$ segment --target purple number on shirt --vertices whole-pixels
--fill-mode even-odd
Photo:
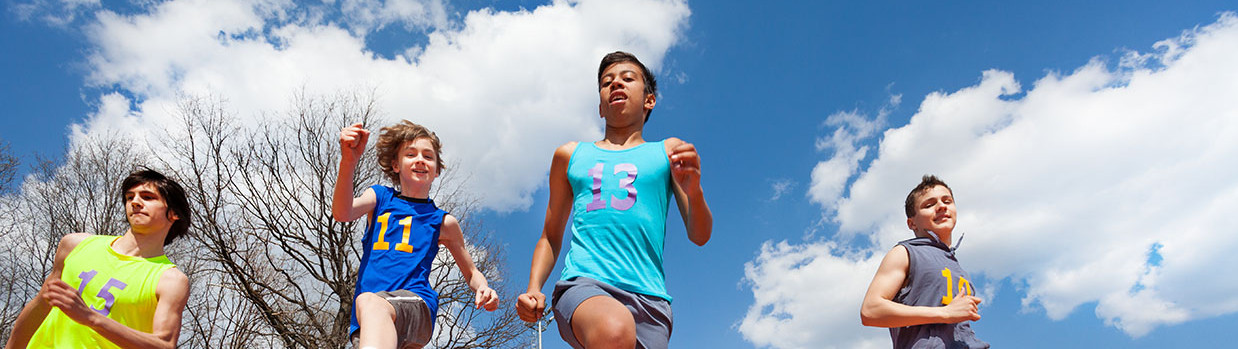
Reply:
[[[626,163],[621,164],[617,164],[614,169],[614,174],[618,174],[621,172],[626,172],[626,177],[619,179],[620,188],[626,190],[625,197],[621,199],[613,199],[611,205],[614,208],[623,211],[630,209],[635,204],[636,200],[637,191],[633,184],[637,175],[637,169],[634,164]]]
[[[110,292],[113,287],[121,291],[128,285],[123,282],[114,278],[110,278],[100,290],[96,296],[101,299],[105,300],[104,308],[100,309],[91,308],[95,311],[105,316],[110,315],[110,310],[116,300],[114,295]],[[78,293],[81,294],[84,290],[86,285],[98,274],[97,270],[84,271],[79,274],[79,278],[82,280],[79,286]]]
[[[586,207],[586,211],[592,211],[605,208],[606,202],[601,197],[601,191],[602,173],[604,164],[599,162],[587,172],[592,179],[591,194],[592,192],[592,200]]]
[[[637,176],[637,167],[633,164],[625,163],[615,165],[613,172],[615,174],[622,172],[626,173],[625,177],[619,179],[619,188],[625,190],[625,196],[622,198],[613,199],[610,206],[618,210],[627,210],[634,206],[636,199],[637,191],[633,184]],[[603,169],[605,164],[599,162],[593,167],[588,172],[593,182],[591,187],[592,201],[586,205],[586,211],[592,211],[605,208],[607,205],[601,194]]]

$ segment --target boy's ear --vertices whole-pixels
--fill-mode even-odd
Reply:
[[[912,218],[907,218],[907,220],[906,220],[908,228],[914,232],[918,232],[918,230]]]
[[[652,110],[656,104],[656,95],[651,93],[650,94],[646,94],[646,97],[644,101],[644,108],[647,110]]]

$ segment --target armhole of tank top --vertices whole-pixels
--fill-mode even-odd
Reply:
[[[92,234],[82,239],[65,257],[65,263],[67,264],[69,260],[79,254],[79,252],[85,250],[84,246],[95,242],[92,240],[104,240],[107,238],[103,235],[98,235]],[[107,246],[110,250],[110,242]]]
[[[899,245],[904,247],[908,260],[908,264],[905,278],[902,285],[900,289],[904,289],[910,286],[914,275],[914,260],[910,244],[904,243],[900,243]]]
[[[568,164],[567,165],[567,170],[570,171],[577,158],[577,156],[582,150],[582,145],[587,144],[593,147],[597,147],[591,142],[576,142],[576,145],[569,156]]]

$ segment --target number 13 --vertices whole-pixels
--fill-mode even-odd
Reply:
[[[620,178],[619,183],[620,189],[626,190],[625,197],[617,199],[612,199],[610,206],[618,210],[625,211],[633,207],[636,201],[637,191],[633,184],[637,176],[637,168],[634,164],[628,163],[623,163],[614,165],[613,174],[626,173],[625,178]],[[607,204],[603,199],[601,193],[604,163],[599,162],[587,172],[593,180],[591,185],[592,200],[586,207],[586,211],[592,211],[605,208]]]

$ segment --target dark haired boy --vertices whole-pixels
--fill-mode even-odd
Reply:
[[[673,137],[657,142],[646,142],[641,134],[657,101],[656,81],[650,71],[634,56],[625,52],[615,52],[605,56],[600,63],[597,80],[600,100],[599,113],[605,120],[605,138],[585,143],[570,142],[555,150],[549,175],[549,199],[543,232],[535,247],[527,292],[518,297],[517,310],[523,321],[537,321],[545,310],[546,297],[541,291],[559,255],[566,223],[571,219],[572,239],[561,278],[554,286],[553,308],[561,337],[574,348],[667,348],[672,327],[671,298],[666,292],[662,262],[667,212],[672,193],[683,218],[689,239],[697,245],[704,245],[711,238],[712,218],[700,184],[700,160],[694,145]]]
[[[63,236],[57,247],[53,269],[36,297],[27,304],[18,317],[6,348],[175,348],[180,333],[182,312],[187,302],[189,287],[188,279],[164,254],[164,246],[186,233],[191,222],[191,214],[184,190],[176,182],[153,170],[146,169],[133,172],[123,180],[121,187],[129,229],[121,236],[96,235],[76,233]]]

